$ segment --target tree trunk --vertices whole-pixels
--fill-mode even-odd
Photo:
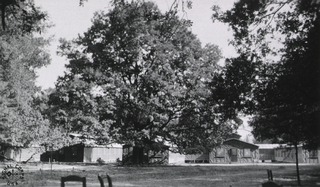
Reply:
[[[143,147],[135,146],[133,147],[132,158],[132,163],[135,164],[144,164],[144,151]]]
[[[295,147],[295,151],[296,163],[296,168],[297,178],[298,186],[301,186],[301,183],[299,169],[299,165],[298,161],[299,163],[298,158],[298,146],[296,142],[294,146]]]

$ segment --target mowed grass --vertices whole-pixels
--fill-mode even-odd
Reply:
[[[85,166],[80,168],[75,165],[75,169],[65,170],[43,170],[25,171],[25,179],[16,186],[30,186],[39,187],[46,186],[50,187],[56,186],[60,186],[60,179],[62,176],[73,175],[83,176],[87,178],[87,186],[90,187],[100,186],[97,177],[98,174],[108,173],[112,178],[114,186],[128,186],[159,187],[164,186],[168,187],[172,186],[185,187],[203,187],[207,186],[214,187],[214,186],[221,187],[225,186],[229,187],[246,186],[261,186],[262,182],[267,181],[267,169],[271,169],[273,172],[274,181],[285,186],[297,186],[296,177],[296,169],[294,165],[286,166],[280,165],[278,166],[256,165],[242,166],[244,165],[234,166],[199,166],[195,165],[191,166],[150,166],[140,167],[136,166],[126,167],[110,165],[96,166]],[[302,186],[320,186],[320,165],[306,165],[300,167]],[[4,180],[0,181],[4,184]]]

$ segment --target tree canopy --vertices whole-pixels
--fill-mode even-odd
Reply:
[[[44,21],[46,20],[47,16],[46,14],[37,7],[35,5],[33,0],[1,0],[0,3],[1,22],[2,28],[1,26],[2,31],[13,32],[26,32],[30,33],[35,31],[39,32],[44,29]]]
[[[115,1],[112,10],[108,12],[99,12],[95,14],[92,25],[89,30],[72,42],[62,41],[60,53],[69,59],[68,72],[65,76],[61,77],[56,85],[56,92],[51,95],[51,110],[56,111],[52,119],[70,132],[82,132],[94,137],[102,137],[101,141],[115,141],[140,146],[148,146],[155,142],[162,142],[166,141],[176,144],[182,149],[196,145],[204,145],[208,147],[219,144],[232,131],[233,121],[225,119],[216,111],[218,107],[207,102],[212,94],[209,84],[211,80],[219,71],[217,63],[221,56],[220,51],[217,46],[209,44],[202,48],[200,41],[190,30],[190,21],[180,19],[177,15],[177,10],[173,8],[166,13],[162,13],[153,2],[134,1],[130,3],[123,1]]]
[[[245,68],[245,63],[250,62],[244,77],[254,77],[254,79],[249,80],[247,84],[247,88],[251,93],[244,91],[242,92],[248,94],[246,98],[241,99],[244,103],[249,101],[252,103],[246,112],[255,116],[251,123],[254,134],[257,138],[264,139],[272,139],[289,143],[302,143],[313,147],[319,144],[320,89],[319,74],[320,61],[319,56],[319,36],[318,34],[320,21],[319,12],[320,1],[240,1],[235,4],[233,9],[222,14],[217,7],[214,7],[214,18],[229,24],[234,32],[234,41],[231,43],[238,48],[238,51],[246,62],[242,63]],[[234,62],[230,67],[235,67],[239,62],[239,58],[229,60]],[[242,76],[243,71],[239,71],[237,75]]]
[[[223,13],[216,7],[213,8],[214,12],[213,16],[214,20],[218,20],[229,24],[234,32],[234,39],[231,43],[236,47],[241,57],[230,59],[231,63],[228,69],[235,71],[240,62],[246,70],[235,72],[238,76],[241,82],[248,81],[243,88],[238,91],[231,99],[244,103],[237,108],[243,111],[254,116],[250,124],[253,128],[253,133],[258,140],[263,140],[270,139],[276,142],[287,143],[295,146],[296,150],[296,156],[298,183],[300,186],[300,180],[299,175],[297,145],[301,144],[310,149],[319,147],[320,143],[320,81],[319,77],[320,69],[320,40],[319,36],[320,22],[320,1],[316,0],[298,0],[292,1],[276,0],[268,1],[240,0],[234,4],[232,9]],[[243,94],[246,97],[238,97]]]
[[[36,77],[36,70],[50,63],[49,55],[45,49],[49,41],[38,34],[45,28],[44,20],[47,15],[39,10],[31,0],[25,1],[17,1],[12,0],[8,1],[0,1],[2,26],[0,30],[0,114],[0,143],[2,151],[6,146],[21,147],[26,147],[34,145],[39,145],[47,142],[51,142],[50,136],[48,136],[49,130],[49,121],[43,117],[36,102],[40,88],[35,85]]]

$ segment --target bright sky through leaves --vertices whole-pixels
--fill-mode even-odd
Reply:
[[[85,2],[84,6],[79,6],[79,0],[54,0],[56,1],[48,0],[35,0],[36,5],[41,7],[45,11],[47,11],[50,17],[50,22],[55,25],[48,30],[47,36],[54,36],[53,40],[49,49],[52,60],[51,64],[46,67],[39,70],[39,77],[37,80],[37,85],[41,86],[43,89],[52,88],[58,76],[61,76],[65,70],[64,66],[67,62],[65,58],[56,55],[57,46],[59,45],[58,38],[65,38],[70,40],[85,32],[91,24],[91,19],[93,16],[94,12],[101,10],[106,10],[111,6],[108,0],[90,0]],[[222,50],[224,56],[228,57],[236,55],[233,47],[228,45],[228,39],[231,39],[232,34],[224,24],[220,23],[213,23],[211,19],[212,12],[210,8],[214,5],[218,5],[225,9],[231,8],[234,0],[201,0],[201,2],[193,2],[193,6],[192,9],[185,9],[188,13],[184,16],[193,22],[192,30],[200,39],[203,45],[207,43],[212,43],[218,45]],[[172,0],[154,0],[162,11],[168,10],[172,4]]]

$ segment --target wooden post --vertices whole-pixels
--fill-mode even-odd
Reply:
[[[296,166],[297,176],[298,186],[301,186],[301,183],[299,169],[299,165],[298,161],[299,163],[298,158],[298,147],[297,143],[294,144],[295,150],[296,162]]]
[[[51,144],[50,149],[50,162],[51,168],[50,166],[51,172],[51,176],[52,174],[52,168],[53,162],[52,164],[53,160],[52,156],[53,157],[52,155],[53,149],[52,145]]]
[[[268,176],[268,181],[273,181],[273,177],[272,170],[269,170],[268,168],[267,172]]]

